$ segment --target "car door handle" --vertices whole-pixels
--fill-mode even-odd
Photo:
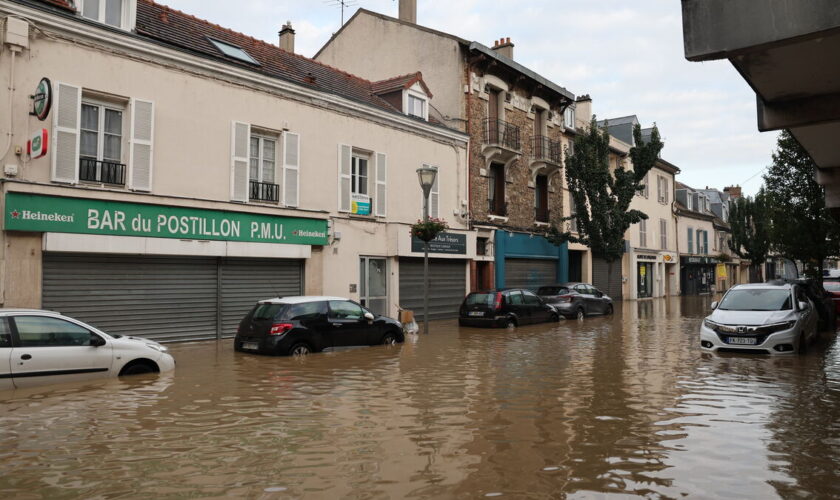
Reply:
[[[29,360],[33,357],[29,354],[23,354],[21,357],[22,360]]]
[[[342,325],[342,323],[332,323],[331,322],[332,326],[338,327],[341,327]]]

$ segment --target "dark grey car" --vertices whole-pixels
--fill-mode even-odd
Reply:
[[[567,317],[581,319],[588,315],[599,314],[609,315],[613,313],[613,304],[611,298],[587,283],[566,283],[540,287],[537,291],[537,295],[545,301],[555,307],[557,311]]]

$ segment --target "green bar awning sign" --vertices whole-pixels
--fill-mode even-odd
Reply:
[[[169,206],[62,197],[12,192],[5,195],[5,230],[91,234],[205,240],[214,240],[311,245],[326,245],[328,241],[326,220]]]

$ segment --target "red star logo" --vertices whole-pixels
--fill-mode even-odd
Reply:
[[[11,213],[12,218],[16,219],[19,218],[20,214],[17,210],[13,210]]]

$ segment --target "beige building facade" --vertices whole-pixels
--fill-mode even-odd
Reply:
[[[120,16],[94,17],[63,2],[0,2],[0,18],[25,20],[26,37],[0,47],[0,87],[15,89],[0,101],[0,131],[9,141],[8,151],[1,150],[4,224],[0,249],[0,303],[6,307],[55,308],[116,333],[144,334],[164,341],[232,336],[240,319],[257,299],[280,295],[324,294],[348,297],[381,314],[396,315],[399,308],[418,306],[417,276],[423,249],[409,236],[409,226],[422,217],[422,195],[415,170],[424,164],[439,167],[431,198],[432,213],[446,218],[451,230],[432,249],[440,274],[447,276],[450,291],[433,312],[444,316],[455,311],[467,288],[470,262],[476,255],[476,238],[468,223],[468,135],[427,117],[434,89],[419,77],[364,80],[146,0],[122,0]],[[51,93],[43,121],[31,115],[33,100],[48,79]],[[27,153],[27,140],[45,130],[48,138],[47,154]],[[135,325],[125,329],[113,312],[131,310]],[[181,38],[186,31],[197,38]]]

